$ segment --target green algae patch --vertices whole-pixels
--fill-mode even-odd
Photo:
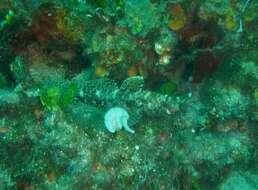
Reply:
[[[176,92],[177,86],[175,83],[171,82],[165,82],[167,83],[163,83],[160,87],[159,92],[160,90],[160,93],[168,95],[172,95]]]
[[[66,87],[53,86],[45,88],[42,88],[40,91],[40,99],[43,106],[50,110],[57,110],[61,108],[66,108],[73,100],[75,95],[76,89],[75,85],[72,84]]]

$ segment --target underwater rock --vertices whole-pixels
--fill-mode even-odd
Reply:
[[[257,148],[258,94],[258,34],[257,26],[258,20],[258,1],[214,0],[197,1],[177,0],[164,1],[152,0],[87,0],[58,0],[54,1],[38,0],[0,0],[0,172],[0,190],[31,190],[38,189],[61,190],[131,189],[166,190],[170,189],[185,190],[197,190],[216,189],[221,190],[258,189],[257,166],[258,152]],[[135,131],[136,135],[128,135]]]
[[[2,167],[2,164],[0,167],[0,188],[3,189],[8,188],[12,189],[13,188],[15,183],[14,182],[10,174],[6,169]]]
[[[16,93],[8,91],[9,90],[0,90],[0,107],[1,105],[10,104],[15,104],[19,103],[20,99],[18,95]]]
[[[216,111],[217,116],[221,118],[222,120],[226,119],[235,118],[245,118],[250,104],[250,100],[249,97],[244,95],[239,89],[231,87],[226,87],[222,88],[217,88],[213,94],[211,94],[212,99],[211,100],[213,106]]]
[[[26,78],[26,73],[23,59],[21,58],[23,57],[17,56],[14,60],[10,65],[10,69],[16,82],[20,82]]]
[[[240,190],[244,189],[247,190],[254,190],[258,188],[258,184],[257,179],[258,179],[258,175],[253,174],[246,172],[240,172],[234,171],[232,172],[231,172],[227,179],[222,183],[219,189],[220,190],[229,190],[227,189],[236,190]]]
[[[119,24],[123,25],[127,25],[130,30],[132,34],[144,37],[145,36],[150,32],[156,28],[158,28],[160,24],[160,15],[158,9],[159,8],[161,8],[156,4],[152,3],[151,1],[147,0],[139,1],[132,0],[128,1],[125,1],[124,16],[125,18],[123,22],[120,21]],[[144,12],[142,11],[145,10]]]

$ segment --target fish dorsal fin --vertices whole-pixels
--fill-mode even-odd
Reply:
[[[142,90],[142,89],[144,85],[144,78],[141,76],[132,76],[134,77],[130,77],[124,80],[120,88],[120,90],[125,91],[130,91],[135,92],[141,90]]]

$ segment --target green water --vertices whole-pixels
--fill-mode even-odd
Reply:
[[[254,0],[166,0],[37,0],[0,0],[0,190],[190,190],[258,190],[258,153],[257,149],[258,123],[258,2]]]

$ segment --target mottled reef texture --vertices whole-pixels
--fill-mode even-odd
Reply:
[[[258,41],[258,2],[253,0],[56,0],[0,0],[0,190],[190,190],[258,190]]]

